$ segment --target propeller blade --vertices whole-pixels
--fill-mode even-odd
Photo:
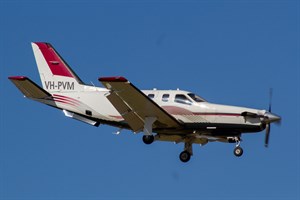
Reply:
[[[268,123],[266,124],[266,128],[265,143],[265,147],[268,147],[269,140],[270,134],[270,130],[271,128],[270,123]]]
[[[269,107],[268,111],[271,112],[272,108],[272,100],[273,92],[273,88],[270,88],[269,91]]]

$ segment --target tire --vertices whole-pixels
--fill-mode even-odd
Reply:
[[[148,145],[152,143],[153,143],[154,139],[154,136],[152,135],[144,135],[143,138],[142,137],[144,143]]]
[[[234,155],[238,157],[242,156],[243,154],[243,149],[240,147],[236,147],[234,150]]]
[[[191,155],[188,151],[184,151],[180,153],[179,157],[181,161],[185,163],[189,161],[191,157]]]

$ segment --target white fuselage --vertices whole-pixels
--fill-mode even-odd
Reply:
[[[240,115],[242,112],[261,113],[265,111],[242,107],[230,106],[210,103],[198,97],[196,100],[189,96],[190,92],[179,90],[143,90],[142,92],[150,98],[157,104],[179,121],[185,125],[186,131],[197,131],[199,130],[204,131],[206,130],[210,132],[222,125],[223,129],[226,124],[231,128],[236,127],[241,132],[255,132],[263,129],[261,122],[258,118],[245,119],[245,117]],[[82,85],[81,89],[74,92],[69,92],[53,91],[52,94],[54,97],[55,105],[59,108],[83,115],[90,114],[87,116],[103,121],[103,123],[108,122],[118,123],[124,121],[123,117],[120,114],[105,96],[109,95],[110,91],[104,88]],[[44,103],[53,104],[53,102],[46,102]]]

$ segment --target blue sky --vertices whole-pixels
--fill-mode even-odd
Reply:
[[[38,200],[51,199],[86,199],[206,199],[210,200],[221,199],[279,199],[296,200],[300,199],[299,100],[299,34],[299,1],[276,0],[252,1],[115,1],[17,1],[0,0],[0,63],[1,75],[0,168],[0,200],[34,199]],[[243,158],[236,158],[233,154],[234,144],[211,143],[203,147],[194,144],[194,155],[189,163],[184,164],[179,161],[178,156],[183,149],[183,144],[177,144],[157,142],[149,146],[144,145],[141,140],[141,135],[134,135],[128,131],[124,131],[118,136],[111,134],[117,129],[104,125],[96,128],[64,117],[63,112],[23,98],[20,92],[6,78],[12,75],[25,75],[40,84],[38,73],[30,44],[33,41],[46,41],[51,43],[85,82],[100,85],[96,79],[101,76],[123,75],[141,89],[182,89],[192,91],[212,102],[225,104],[268,109],[268,88],[273,87],[273,112],[279,114],[283,118],[281,126],[272,125],[269,149],[263,148],[264,133],[244,135],[242,145],[244,152]]]

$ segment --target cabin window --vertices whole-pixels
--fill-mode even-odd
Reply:
[[[177,94],[175,97],[175,102],[184,104],[191,105],[192,103],[192,101],[188,99],[185,95],[181,94]]]
[[[148,97],[152,99],[153,99],[155,95],[153,94],[148,94]]]
[[[171,95],[167,94],[163,94],[162,99],[163,102],[168,102],[169,100],[169,96]]]

